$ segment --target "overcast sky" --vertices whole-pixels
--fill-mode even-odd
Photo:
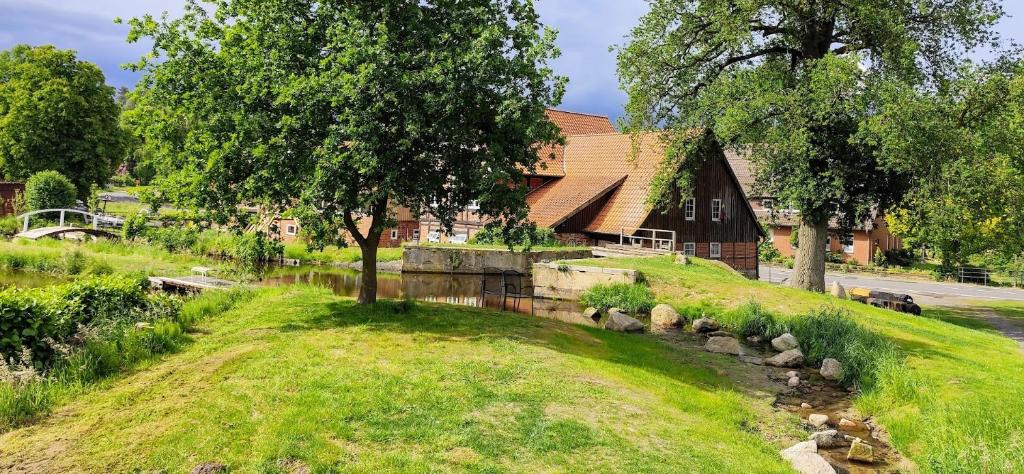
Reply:
[[[147,13],[180,12],[183,0],[0,0],[0,50],[22,43],[37,45],[52,44],[60,48],[77,50],[80,58],[97,63],[105,73],[111,85],[133,87],[139,78],[136,74],[122,70],[120,65],[137,60],[146,50],[146,46],[126,44],[127,26],[113,24],[114,17],[129,18]],[[648,8],[645,0],[537,0],[537,6],[544,22],[560,31],[558,43],[564,55],[556,62],[556,71],[571,78],[562,109],[608,115],[615,118],[621,115],[625,97],[618,87],[615,69],[615,55],[608,50],[610,46],[620,44],[630,29]],[[1005,8],[1012,17],[1003,21],[999,28],[1004,37],[1024,43],[1024,0],[1004,0]]]

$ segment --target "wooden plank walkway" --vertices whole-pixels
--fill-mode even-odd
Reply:
[[[62,234],[79,232],[91,235],[107,237],[116,237],[116,235],[108,231],[90,228],[86,228],[62,226],[46,227],[33,229],[16,234],[15,237],[32,240],[36,240],[47,237],[55,237]]]
[[[230,289],[239,283],[211,277],[192,275],[194,276],[174,277],[149,277],[149,281],[154,288],[169,289],[174,289],[190,291],[219,290]]]

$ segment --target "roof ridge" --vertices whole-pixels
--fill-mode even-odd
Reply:
[[[604,118],[609,120],[611,123],[610,116],[606,115],[572,111],[550,107],[545,110],[556,112],[578,115],[600,118]]]

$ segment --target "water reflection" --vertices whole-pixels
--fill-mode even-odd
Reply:
[[[63,278],[43,273],[35,272],[28,272],[17,270],[0,272],[0,288],[18,287],[19,288],[35,288],[48,286],[64,282]]]
[[[502,310],[502,297],[492,294],[481,299],[483,281],[479,275],[388,273],[378,273],[378,297],[395,299],[410,298],[421,301],[473,307],[485,307]],[[279,268],[272,271],[261,281],[261,285],[274,286],[304,283],[330,288],[337,295],[353,297],[357,296],[361,285],[360,273],[353,270],[319,267],[296,267],[292,268]],[[559,313],[575,315],[579,313],[578,303],[572,302],[545,300],[536,300],[536,313],[548,316],[555,316]],[[517,304],[511,297],[505,300],[505,309],[527,314],[534,312],[530,299],[522,299]],[[488,279],[487,284],[490,289],[494,283]],[[526,278],[524,285],[532,284]]]

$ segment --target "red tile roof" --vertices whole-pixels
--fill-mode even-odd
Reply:
[[[753,190],[756,178],[753,172],[752,166],[750,161],[746,154],[741,153],[734,150],[726,150],[725,153],[726,158],[744,193],[748,199],[755,197],[765,197],[753,195]]]
[[[571,176],[554,180],[533,191],[526,197],[530,210],[529,219],[541,227],[555,227],[600,199],[619,186],[628,177],[624,174],[591,176],[587,175]]]
[[[576,136],[568,139],[565,154],[566,176],[613,177],[627,176],[612,193],[607,203],[593,221],[585,230],[596,233],[617,234],[624,228],[628,230],[639,228],[651,210],[647,202],[651,181],[659,170],[664,156],[665,147],[659,134],[654,133],[631,135],[614,133],[608,134]],[[634,139],[637,153],[633,154]]]
[[[548,119],[561,129],[563,135],[568,138],[581,135],[615,133],[616,131],[610,120],[607,116],[593,115],[549,109],[546,112]],[[537,151],[541,161],[534,174],[538,176],[565,176],[564,157],[564,146],[546,146]]]

